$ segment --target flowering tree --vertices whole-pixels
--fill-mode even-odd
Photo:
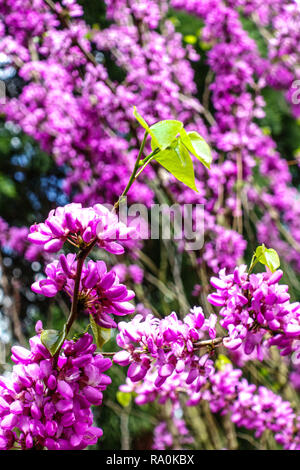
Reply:
[[[28,209],[12,217],[4,207],[1,227],[3,308],[12,323],[15,343],[10,357],[14,364],[0,379],[0,449],[81,449],[97,444],[105,429],[105,419],[98,419],[99,405],[121,414],[121,448],[130,446],[130,407],[143,406],[154,422],[153,448],[224,448],[235,449],[247,446],[269,448],[300,449],[299,388],[300,321],[299,284],[300,257],[299,160],[296,148],[300,146],[298,84],[300,7],[293,1],[106,0],[101,7],[100,26],[76,0],[1,0],[0,5],[0,49],[7,92],[1,108],[12,147],[25,149],[21,156],[11,151],[8,168],[26,190],[19,203]],[[181,216],[187,204],[192,208],[188,216],[199,243],[194,250],[186,241],[142,236],[141,225],[147,231],[147,222],[129,215],[126,222],[120,219],[124,201],[141,204],[150,212],[154,203],[178,204]],[[276,131],[276,115],[294,131],[291,145]],[[29,171],[32,161],[47,161],[46,177]],[[15,187],[7,176],[3,207]],[[116,393],[114,388],[114,369],[125,378]],[[26,344],[26,337],[35,322],[36,335]],[[30,174],[36,183],[31,190]]]

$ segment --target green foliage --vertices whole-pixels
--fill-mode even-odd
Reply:
[[[76,342],[77,341],[87,333],[91,325],[90,326],[90,322],[80,333],[75,333],[72,339],[72,340]]]
[[[189,34],[184,36],[184,41],[188,44],[195,45],[197,42],[197,37],[194,35]]]
[[[126,392],[118,391],[116,394],[116,398],[118,402],[121,406],[125,408],[129,406],[131,402],[132,398],[132,394],[128,392]]]
[[[232,364],[232,363],[228,357],[222,354],[219,354],[215,362],[215,365],[218,370],[223,371],[225,368],[226,370],[227,365]]]
[[[277,253],[274,249],[267,249],[264,244],[263,245],[258,247],[256,250],[255,254],[259,262],[265,265],[266,266],[273,272],[280,267],[280,261],[279,257]]]
[[[265,128],[269,128],[272,135],[274,136],[279,135],[282,131],[286,117],[290,115],[290,111],[282,92],[266,87],[262,92],[266,105],[265,109],[266,115],[261,121],[260,119],[260,125]]]
[[[16,186],[14,182],[10,178],[5,175],[1,173],[0,174],[0,194],[5,197],[11,199],[11,198],[15,198],[17,195]]]
[[[251,271],[255,265],[259,262],[264,265],[268,268],[273,272],[280,267],[280,261],[279,257],[277,253],[274,249],[270,248],[270,249],[266,248],[264,244],[260,245],[262,246],[257,247],[257,248],[253,256],[249,270],[250,273]]]
[[[104,0],[78,0],[78,3],[83,6],[84,14],[83,19],[90,25],[93,26],[95,23],[101,27],[107,27],[110,23],[106,17],[106,6]]]
[[[184,11],[179,11],[171,8],[169,11],[169,17],[170,19],[176,27],[176,30],[180,32],[184,37],[192,35],[198,36],[199,30],[201,30],[204,24],[202,19],[201,19],[195,15],[191,15]]]
[[[188,152],[180,140],[176,140],[170,147],[165,150],[161,151],[155,159],[176,178],[192,189],[197,191],[193,166],[191,159]]]
[[[139,123],[146,131],[146,132],[150,133],[150,129],[147,123],[144,119],[138,112],[136,107],[134,105],[134,109],[133,112],[134,116]]]
[[[175,120],[163,120],[149,126],[145,120],[138,112],[134,106],[134,115],[139,123],[151,137],[151,145],[153,152],[148,162],[154,159],[172,174],[176,178],[197,192],[193,165],[190,154],[194,155],[203,165],[209,169],[212,159],[210,148],[203,138],[196,131],[188,132],[183,128],[183,124],[179,121]]]
[[[42,220],[53,206],[60,202],[63,206],[67,201],[66,196],[62,194],[61,182],[65,174],[65,168],[59,168],[54,162],[51,157],[44,152],[40,150],[39,146],[28,136],[23,133],[15,126],[0,120],[0,214],[10,225],[23,226],[28,226],[37,221]]]
[[[195,131],[186,132],[183,128],[180,133],[181,138],[184,145],[188,150],[191,153],[206,167],[209,169],[212,161],[212,157],[210,149],[208,145],[204,139]]]
[[[241,15],[240,18],[242,24],[244,29],[248,32],[249,36],[256,42],[259,52],[262,57],[267,57],[268,49],[266,41],[261,32],[257,27],[257,26],[253,20],[253,19]]]

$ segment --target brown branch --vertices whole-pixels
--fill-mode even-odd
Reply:
[[[225,337],[219,337],[212,339],[199,341],[194,343],[194,351],[199,350],[205,348],[210,348],[214,349],[216,347],[221,345],[223,341],[223,339],[228,336],[223,336]],[[116,355],[116,352],[102,352],[101,355],[109,357],[114,356],[115,353]],[[133,354],[142,354],[146,352],[145,349],[136,349]],[[169,351],[170,349],[169,347],[168,347],[161,348],[165,351]]]
[[[65,339],[66,339],[69,332],[77,316],[78,310],[78,305],[79,291],[82,271],[85,259],[93,248],[97,242],[97,238],[95,238],[89,245],[79,251],[77,255],[77,262],[76,275],[70,314],[67,321],[65,325],[64,336],[63,340],[61,342],[61,346],[57,351],[54,356],[54,364],[57,364],[58,359],[61,348]]]
[[[173,409],[173,405],[170,399],[169,399],[162,408],[162,410],[163,418],[167,425],[167,427],[172,436],[172,448],[173,450],[180,449],[180,436],[179,431],[174,422]]]
[[[223,448],[222,443],[220,435],[220,428],[217,422],[210,409],[209,403],[205,400],[203,400],[201,404],[201,406],[207,429],[208,434],[214,447],[216,450],[221,449]]]
[[[193,407],[185,406],[185,402],[181,398],[181,404],[183,411],[185,420],[192,431],[195,439],[197,448],[202,448],[208,450],[213,450],[213,445],[211,441],[207,431],[207,427],[201,415],[200,411],[198,407]]]

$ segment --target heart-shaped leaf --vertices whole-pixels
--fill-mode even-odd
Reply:
[[[128,392],[117,391],[116,396],[117,400],[122,407],[124,407],[124,408],[129,406],[131,402],[132,398],[132,394]]]
[[[180,131],[180,135],[183,143],[190,153],[192,153],[206,168],[210,169],[211,164],[212,160],[212,156],[210,148],[206,142],[196,131],[186,132],[184,128]]]
[[[228,357],[222,354],[219,354],[215,362],[215,366],[217,369],[222,371],[225,370],[228,365],[232,363]]]
[[[197,191],[195,183],[195,178],[193,166],[192,161],[190,157],[188,152],[185,147],[182,143],[179,137],[172,145],[171,147],[161,151],[155,158],[161,165],[165,168],[177,179],[185,184],[193,190]]]
[[[48,350],[53,357],[56,353],[61,347],[65,339],[66,335],[65,328],[66,330],[66,325],[65,325],[62,331],[54,330],[51,329],[47,330],[42,330],[40,337],[42,343]]]
[[[152,138],[151,145],[153,151],[148,157],[152,156],[147,161],[147,158],[141,161],[141,165],[149,164],[154,158],[175,177],[192,189],[197,191],[192,160],[191,161],[190,153],[196,157],[205,167],[210,168],[212,157],[210,149],[208,145],[202,137],[196,131],[186,132],[181,122],[177,120],[166,120],[160,121],[149,127],[144,118],[140,115],[134,106],[134,115],[140,124]]]
[[[110,340],[111,336],[111,329],[104,328],[98,325],[95,321],[92,315],[90,315],[90,323],[91,327],[94,337],[96,343],[99,348],[102,349],[103,345]]]
[[[266,266],[273,272],[280,267],[280,261],[279,257],[277,253],[274,249],[270,248],[270,249],[266,248],[264,244],[263,245],[256,248],[255,255],[256,257],[259,262]]]
[[[151,145],[153,150],[157,148],[164,150],[172,144],[176,137],[180,132],[183,127],[183,125],[180,121],[176,120],[163,120],[156,123],[149,127],[147,123],[144,118],[140,115],[134,106],[134,115],[137,120],[142,127],[149,133],[152,138]]]
[[[183,128],[183,124],[179,121],[175,120],[164,120],[158,122],[150,127],[150,134],[152,138],[151,146],[153,150],[158,147],[159,149],[164,150],[168,147],[170,147],[178,134],[179,134],[181,129]]]

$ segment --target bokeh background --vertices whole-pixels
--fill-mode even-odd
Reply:
[[[235,63],[228,69],[230,49],[217,49],[218,37],[208,39],[204,29],[213,22],[213,16],[196,14],[197,6],[206,2],[185,2],[192,7],[184,9],[184,2],[148,1],[149,13],[158,5],[159,18],[147,19],[145,12],[139,13],[134,7],[148,2],[109,2],[109,13],[103,0],[77,1],[83,8],[82,15],[70,17],[75,39],[69,55],[65,50],[48,53],[39,49],[47,37],[42,27],[40,36],[31,34],[25,20],[25,38],[7,52],[7,43],[16,21],[18,31],[23,28],[12,16],[12,3],[0,0],[0,78],[6,85],[6,103],[0,103],[0,228],[1,250],[0,338],[5,347],[6,363],[0,366],[3,374],[11,369],[9,351],[12,344],[27,345],[37,320],[41,318],[49,328],[61,328],[69,308],[67,298],[46,299],[33,293],[29,286],[42,272],[45,259],[26,242],[29,225],[44,220],[51,209],[78,199],[86,205],[96,202],[114,202],[124,187],[134,159],[139,132],[132,116],[132,107],[135,103],[151,123],[166,118],[181,119],[207,137],[213,149],[215,166],[209,181],[204,170],[198,170],[199,200],[171,179],[168,183],[155,166],[131,194],[131,202],[205,202],[207,211],[205,244],[201,252],[194,254],[195,268],[189,256],[172,242],[153,240],[137,245],[126,258],[106,258],[111,265],[133,263],[141,268],[140,279],[127,273],[126,281],[136,292],[137,311],[150,311],[163,316],[174,310],[183,315],[193,305],[203,304],[209,290],[207,279],[220,267],[232,268],[239,261],[250,262],[253,251],[260,241],[278,250],[293,300],[300,299],[300,229],[299,210],[300,107],[291,103],[291,85],[299,75],[299,23],[295,12],[283,28],[284,8],[295,8],[295,2],[211,1],[216,25],[220,14],[220,29],[234,31],[229,14],[227,25],[219,10],[226,8],[236,15],[244,35],[237,44],[238,34],[229,41]],[[104,406],[95,409],[95,421],[105,430],[98,449],[149,449],[153,444],[153,429],[166,415],[166,408],[156,403],[136,406],[133,395],[129,404],[118,398],[118,388],[126,379],[125,369],[114,365],[110,372],[112,383],[105,395]],[[275,354],[262,363],[256,360],[243,364],[244,375],[253,383],[265,385],[290,400],[297,409],[299,405],[298,389],[300,382],[297,367]],[[229,97],[244,95],[246,105],[236,102],[241,128],[228,125],[240,136],[246,126],[245,135],[253,145],[246,141],[242,153],[245,163],[241,187],[235,187],[236,166],[232,169],[224,163],[237,165],[237,149],[224,141],[231,138],[224,123],[233,110]],[[228,424],[220,417],[212,415],[204,404],[188,417],[202,425],[210,443],[197,441],[185,447],[214,448],[219,444],[211,440],[209,428],[217,429],[220,446],[227,447]],[[249,430],[238,430],[235,435],[240,449],[279,448],[270,435],[258,444]],[[78,37],[102,69],[94,83],[89,83],[88,69],[94,64],[79,60],[80,52],[75,44]],[[61,70],[78,70],[78,85],[63,89],[63,81],[51,66],[56,57]],[[94,148],[88,148],[85,126],[94,129],[111,127],[112,137],[99,130],[89,141],[100,139]],[[258,55],[247,62],[252,46],[240,53],[239,64],[235,55],[245,39],[255,43]],[[232,201],[237,193],[242,197],[242,228],[239,227],[237,208]],[[114,101],[105,87],[96,84],[107,83],[107,78],[114,86]],[[249,119],[248,99],[260,110]],[[114,336],[104,347],[107,352],[116,348]],[[59,122],[62,133],[72,141],[58,142]],[[87,322],[80,318],[74,329],[79,332]],[[27,0],[22,6],[16,5],[15,12],[29,9]],[[47,99],[52,102],[53,116],[48,115],[50,107],[44,107]],[[223,200],[219,199],[218,185],[224,185]],[[87,105],[73,106],[79,96]],[[56,27],[58,34],[66,29],[63,23]],[[252,124],[260,128],[261,137],[251,128]],[[32,2],[32,9],[40,9],[40,2]],[[227,83],[221,82],[227,74],[233,82]],[[73,112],[81,112],[86,125]],[[245,78],[241,90],[239,79],[244,73]],[[25,51],[29,50],[31,58],[27,60]],[[118,111],[119,101],[126,104]],[[47,115],[37,114],[41,108]],[[108,76],[101,82],[101,73]]]

